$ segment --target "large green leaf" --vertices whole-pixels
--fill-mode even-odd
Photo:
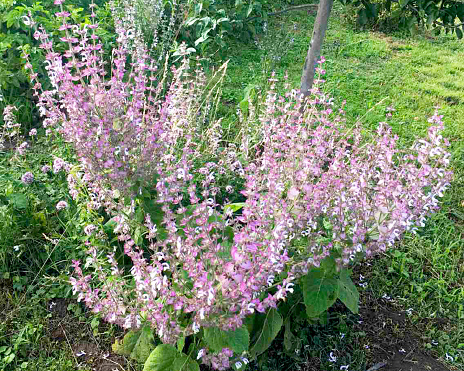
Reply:
[[[185,354],[181,353],[183,354],[178,354],[173,364],[173,371],[198,371],[200,370],[198,362],[195,361]]]
[[[270,346],[272,342],[279,332],[282,326],[283,322],[282,318],[276,309],[270,309],[266,314],[262,315],[257,315],[256,318],[257,320],[254,327],[259,329],[254,337],[254,342],[251,348],[249,353],[252,358],[254,358],[265,351]]]
[[[150,327],[144,327],[140,330],[136,331],[130,331],[126,334],[121,342],[117,341],[113,344],[112,348],[114,352],[122,355],[129,356],[133,359],[141,363],[145,362],[154,348],[155,348],[153,332]]]
[[[250,339],[249,333],[245,326],[232,331],[227,332],[229,347],[236,353],[241,353],[248,350]]]
[[[303,277],[303,296],[307,314],[309,318],[314,318],[318,316],[323,312],[333,305],[337,298],[339,293],[339,287],[338,280],[332,277],[327,277],[325,271],[320,268],[314,268],[309,271],[307,275]]]
[[[224,348],[228,348],[232,349],[236,353],[241,353],[248,350],[249,342],[249,335],[248,330],[244,327],[239,328],[234,331],[224,331],[218,328],[213,327],[209,328],[204,328],[204,339],[208,345],[213,351],[218,352]]]
[[[171,345],[167,344],[161,344],[156,347],[151,353],[144,365],[143,371],[173,371],[173,366],[175,361],[179,354],[175,347]]]
[[[185,354],[178,352],[176,348],[169,344],[161,344],[154,349],[146,361],[144,365],[143,371],[200,371],[198,363]]]
[[[135,346],[140,335],[140,331],[129,331],[129,332],[125,334],[124,338],[121,341],[117,340],[115,342],[112,346],[112,349],[115,353],[126,356],[130,356],[131,353]]]
[[[347,306],[349,310],[355,314],[359,313],[359,292],[354,284],[351,279],[349,270],[343,268],[340,273],[339,286],[339,299]]]
[[[216,352],[218,352],[224,348],[227,348],[228,346],[227,336],[226,336],[225,332],[217,328],[214,327],[204,328],[204,339],[208,345],[210,349]]]

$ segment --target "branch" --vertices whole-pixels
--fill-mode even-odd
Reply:
[[[285,13],[291,11],[298,10],[302,10],[308,8],[317,8],[318,6],[318,4],[305,4],[301,5],[290,7],[280,11],[270,13],[266,14],[269,16],[273,16]],[[251,21],[258,18],[262,18],[259,16],[253,16],[255,17],[248,18],[244,21]]]

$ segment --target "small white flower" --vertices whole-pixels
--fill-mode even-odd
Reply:
[[[193,322],[192,327],[192,329],[195,334],[199,332],[200,326],[195,322]]]
[[[235,364],[235,366],[238,370],[239,369],[242,367],[242,363],[239,361],[238,360]]]
[[[454,362],[454,357],[450,356],[447,352],[445,355],[447,361]]]
[[[199,351],[196,359],[198,360],[203,357],[204,353],[205,353],[205,349],[200,349],[200,351]]]
[[[340,339],[343,339],[345,337],[345,333],[341,333],[340,335]]]
[[[403,348],[402,348],[398,351],[401,353],[406,353],[406,350]]]
[[[432,339],[431,344],[435,346],[439,344],[437,341],[433,340]]]
[[[411,316],[413,312],[413,308],[410,308],[405,311],[409,317],[410,316]]]
[[[81,351],[77,353],[76,354],[77,357],[80,357],[86,355],[86,352],[82,350],[83,351]]]
[[[340,370],[346,370],[344,371],[348,370],[349,366],[350,365],[342,365],[341,367],[340,365]]]
[[[330,352],[328,361],[332,363],[335,363],[337,361],[337,357],[332,353],[334,352]]]
[[[272,286],[274,281],[275,277],[274,275],[270,275],[267,280],[267,283],[269,287]]]
[[[247,308],[250,313],[254,313],[255,309],[254,311],[255,303],[249,303],[247,307]]]
[[[21,18],[23,22],[26,26],[30,26],[32,22],[31,21],[29,17],[27,16],[22,16]]]

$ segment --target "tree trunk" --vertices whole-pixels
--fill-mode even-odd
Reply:
[[[330,15],[333,4],[333,0],[320,0],[313,30],[313,33],[306,58],[302,74],[300,90],[306,97],[309,93],[312,87],[314,78],[316,65],[319,59],[322,44],[324,39],[328,24],[328,20]]]

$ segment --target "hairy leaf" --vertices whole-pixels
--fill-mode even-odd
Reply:
[[[340,272],[339,287],[339,298],[347,307],[352,313],[357,314],[359,311],[359,292],[354,284],[351,279],[349,270],[344,269]]]
[[[313,318],[318,316],[323,312],[333,305],[337,298],[339,293],[339,287],[337,279],[330,277],[326,277],[325,271],[320,268],[313,268],[307,275],[303,277],[303,292],[304,302],[306,306],[306,311],[309,318]]]
[[[258,331],[255,337],[253,346],[251,348],[249,353],[252,358],[254,358],[265,351],[270,346],[272,342],[279,332],[282,326],[283,322],[282,318],[276,309],[272,308],[264,315]]]

